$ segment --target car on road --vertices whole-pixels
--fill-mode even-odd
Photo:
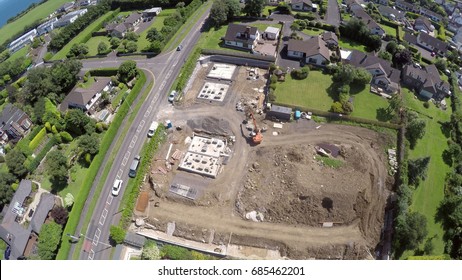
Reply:
[[[169,95],[168,100],[169,102],[173,102],[177,94],[177,93],[176,91],[172,91]]]
[[[179,51],[181,51],[183,47],[182,45],[179,45],[176,50]]]
[[[112,190],[112,195],[114,196],[118,196],[119,193],[123,183],[123,181],[119,179],[116,179],[114,182]]]
[[[140,156],[138,155],[136,156],[135,156],[130,167],[129,174],[128,172],[129,177],[133,177],[132,178],[136,177],[137,171],[140,161]]]

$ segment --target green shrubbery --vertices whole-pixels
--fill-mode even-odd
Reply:
[[[29,148],[32,150],[35,150],[39,145],[43,139],[46,135],[46,128],[44,127],[40,129],[38,134],[34,137],[33,138],[29,144]]]

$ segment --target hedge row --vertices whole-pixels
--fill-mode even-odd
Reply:
[[[55,137],[51,137],[51,138],[45,146],[40,152],[26,167],[30,173],[33,173],[43,159],[53,146],[57,143]]]
[[[27,137],[30,139],[32,139],[41,131],[42,127],[43,126],[35,126],[33,130],[29,133]]]
[[[189,57],[187,61],[182,67],[178,76],[176,85],[176,89],[179,93],[183,90],[195,68],[196,63],[199,57],[201,52],[200,48],[195,48],[193,52]]]
[[[340,116],[339,114],[328,112],[323,111],[315,109],[299,106],[290,105],[282,103],[276,102],[272,104],[276,105],[292,108],[292,109],[302,111],[308,112],[312,112],[315,115],[325,117],[330,119],[334,119],[350,121],[354,122],[374,125],[387,128],[394,129],[399,129],[400,125],[373,120],[355,117],[344,115]]]
[[[94,69],[89,71],[89,72],[91,76],[113,76],[117,75],[118,71],[118,68],[97,68],[99,69]]]
[[[103,138],[100,145],[100,149],[90,165],[89,169],[69,215],[68,221],[63,231],[61,246],[57,255],[56,259],[63,260],[68,258],[71,245],[66,235],[68,233],[73,235],[78,225],[81,213],[96,176],[100,168],[112,142],[117,134],[118,130],[129,110],[130,106],[136,98],[136,97],[147,80],[144,72],[139,71],[140,75],[138,80],[124,103],[122,104],[109,128]]]
[[[115,18],[120,11],[120,9],[116,9],[111,13],[106,16],[102,22],[95,26],[96,27],[92,29],[90,33],[89,31],[78,43],[86,43],[93,37],[93,33],[99,31],[104,25],[106,23]]]
[[[399,26],[400,25],[396,23],[388,20],[384,18],[381,19],[381,24],[394,28],[398,28]]]
[[[32,150],[35,150],[39,145],[43,139],[46,135],[46,129],[47,128],[43,127],[30,142],[29,144],[29,148]]]
[[[132,215],[139,193],[140,187],[143,182],[144,174],[149,174],[150,164],[154,155],[156,151],[160,145],[165,139],[166,134],[165,132],[165,128],[163,125],[159,125],[153,137],[149,141],[143,148],[140,154],[141,156],[141,162],[138,173],[139,174],[135,179],[130,181],[127,185],[126,190],[124,197],[120,206],[123,210],[121,219],[119,222],[119,226],[123,228],[127,228],[130,224]]]
[[[201,53],[207,55],[224,55],[234,57],[238,57],[252,59],[266,61],[271,62],[275,62],[276,60],[274,57],[258,55],[256,54],[245,53],[241,53],[230,51],[224,50],[204,49],[202,49]]]

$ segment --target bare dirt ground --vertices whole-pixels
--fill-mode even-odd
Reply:
[[[168,223],[176,222],[173,235],[200,242],[220,245],[233,244],[278,250],[282,256],[293,259],[319,258],[324,259],[373,259],[374,248],[378,244],[383,223],[384,209],[391,182],[386,169],[385,149],[394,141],[387,136],[364,128],[330,124],[324,124],[317,130],[315,122],[306,120],[285,124],[283,129],[272,129],[273,122],[259,120],[259,124],[270,128],[264,134],[263,143],[258,146],[249,145],[246,134],[241,132],[241,124],[245,117],[243,113],[236,111],[235,104],[247,93],[246,100],[258,100],[258,85],[249,83],[245,88],[245,67],[240,67],[238,76],[243,75],[230,88],[231,93],[223,104],[204,104],[186,96],[185,101],[174,108],[168,108],[159,114],[159,120],[170,119],[174,125],[180,125],[182,130],[170,130],[168,139],[153,162],[151,172],[152,181],[155,185],[154,192],[147,183],[143,188],[152,192],[150,204],[157,203],[157,207],[149,207],[148,222],[166,233]],[[184,152],[187,146],[183,140],[199,127],[218,131],[222,134],[233,134],[237,139],[230,147],[232,156],[228,164],[224,165],[216,180],[177,170],[177,161],[166,174],[158,171],[159,166],[165,168],[165,159],[169,146],[173,143],[170,155],[177,149]],[[337,145],[341,150],[341,154],[337,159],[343,163],[341,167],[336,169],[325,166],[315,159],[314,146],[322,142]],[[196,186],[200,193],[196,200],[190,200],[168,192],[169,186],[175,179]],[[263,221],[257,222],[245,218],[250,211],[260,212]],[[321,227],[323,222],[333,222],[334,226],[330,228]],[[277,130],[279,134],[275,136],[271,133]]]

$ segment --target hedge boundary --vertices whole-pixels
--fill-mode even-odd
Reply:
[[[234,57],[238,57],[252,59],[266,61],[271,62],[275,62],[277,58],[271,57],[258,55],[247,53],[239,53],[231,51],[221,50],[206,49],[202,49],[201,53],[205,55],[224,55]]]
[[[140,77],[130,93],[119,109],[112,123],[101,141],[100,150],[91,163],[88,172],[75,201],[69,216],[66,226],[63,231],[63,234],[61,238],[61,244],[56,259],[60,260],[64,260],[68,257],[71,245],[66,234],[74,234],[79,222],[80,216],[89,193],[93,184],[93,182],[103,162],[105,156],[118,130],[129,110],[130,106],[134,101],[146,81],[146,77],[143,71],[138,71]],[[107,71],[110,68],[103,68]]]
[[[43,139],[46,135],[47,134],[46,129],[44,126],[43,128],[39,130],[39,131],[30,142],[29,144],[29,148],[34,151],[39,145]]]

